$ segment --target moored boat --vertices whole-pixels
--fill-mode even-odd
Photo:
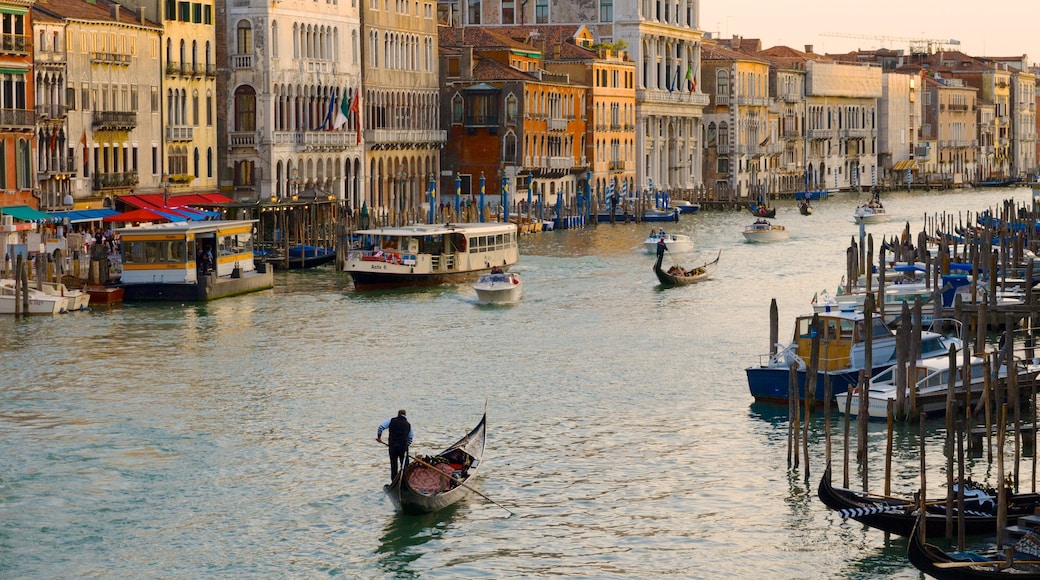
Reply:
[[[470,485],[475,477],[483,455],[486,436],[486,410],[478,424],[469,433],[441,452],[432,456],[414,456],[394,482],[384,486],[384,490],[398,509],[407,512],[425,513],[439,510],[455,503],[468,495],[472,489]]]
[[[663,253],[657,256],[653,269],[660,283],[665,286],[683,286],[692,284],[707,279],[714,273],[718,266],[721,255],[721,249],[716,258],[712,261],[696,267],[687,270],[678,265],[674,265],[666,271],[662,269]]]
[[[842,393],[856,385],[866,362],[866,338],[865,317],[862,312],[846,311],[817,313],[823,333],[820,338],[819,365],[813,397],[818,404],[824,404],[825,380],[830,383],[832,395]],[[776,354],[763,355],[765,362],[746,368],[750,393],[758,401],[787,403],[789,378],[791,365],[796,365],[799,399],[804,400],[808,366],[811,352],[813,314],[798,316],[795,322],[794,338],[787,346],[779,345]],[[873,317],[871,350],[872,360],[871,377],[896,363],[896,335],[875,312]],[[919,359],[946,354],[951,346],[961,347],[961,340],[930,331],[923,331]]]
[[[903,536],[910,536],[917,522],[918,505],[913,498],[902,498],[874,495],[834,486],[831,480],[832,474],[829,467],[825,472],[818,487],[818,497],[827,507],[838,512],[840,517],[853,519],[868,526],[887,532]],[[965,486],[965,508],[964,512],[965,532],[970,534],[995,533],[997,521],[997,490],[987,488],[969,480]],[[932,497],[927,503],[925,522],[928,535],[945,535],[947,509],[944,501]],[[1008,518],[1031,514],[1040,503],[1040,493],[1012,494],[1009,489],[1007,496]],[[954,501],[954,518],[958,508]]]
[[[497,266],[506,269],[519,261],[517,225],[509,223],[468,223],[416,224],[406,226],[361,230],[354,233],[362,240],[362,246],[349,252],[343,266],[344,271],[350,274],[356,289],[363,290],[412,286],[427,286],[473,279]]]
[[[523,295],[523,283],[518,274],[510,272],[497,271],[493,270],[489,273],[480,275],[477,282],[473,287],[477,294],[479,302],[483,304],[498,304],[513,303],[519,301]]]
[[[282,249],[273,249],[254,252],[255,258],[265,262],[276,268],[302,269],[318,267],[332,262],[336,259],[337,253],[334,249],[321,246],[298,244],[288,248],[287,252]]]
[[[755,243],[783,241],[789,239],[789,235],[784,225],[774,224],[764,219],[760,219],[744,228],[743,235],[746,241]]]
[[[670,200],[670,205],[679,210],[679,212],[683,214],[690,213],[697,213],[700,209],[700,205],[701,204],[684,200]]]
[[[35,288],[33,282],[29,282],[28,292],[28,311],[21,310],[25,313],[35,315],[49,315],[58,314],[66,311],[67,299],[61,296],[57,296],[40,291]],[[20,310],[16,302],[22,302],[23,307],[26,303],[20,287],[17,296],[15,290],[15,279],[0,279],[0,314],[14,314]]]
[[[939,547],[922,540],[915,529],[909,536],[907,553],[909,561],[920,571],[928,576],[941,580],[962,580],[1011,578],[1017,580],[1040,580],[1040,556],[1034,555],[1039,551],[1034,547],[1028,552],[1020,552],[1010,545],[1007,551],[983,553],[976,551],[957,553],[948,553]],[[1036,545],[1037,539],[1034,535],[1030,543]],[[936,536],[943,534],[930,534]]]
[[[653,229],[648,237],[643,243],[644,251],[648,254],[656,254],[659,241],[663,239],[668,251],[676,253],[693,251],[694,241],[689,235],[683,234],[666,233],[664,229],[659,230]]]

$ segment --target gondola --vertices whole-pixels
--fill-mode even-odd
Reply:
[[[801,214],[807,216],[813,214],[813,208],[807,199],[799,201],[799,210]]]
[[[721,249],[718,255],[714,260],[703,265],[689,270],[684,269],[680,266],[674,266],[667,271],[662,269],[663,253],[659,254],[655,262],[653,269],[660,283],[665,286],[680,286],[689,285],[705,279],[711,276],[717,268],[721,254]]]
[[[1040,580],[1040,561],[1035,555],[1012,551],[1010,559],[1006,554],[983,554],[972,552],[967,553],[951,554],[934,545],[922,541],[915,529],[910,536],[908,547],[908,559],[918,570],[931,577],[941,580],[959,580],[1011,578],[1018,580]]]
[[[481,461],[485,446],[486,410],[476,427],[465,436],[443,451],[433,456],[413,456],[394,482],[383,487],[397,509],[409,513],[427,513],[437,511],[455,503],[469,494],[472,490],[471,485]]]
[[[909,536],[916,525],[916,506],[914,500],[874,496],[851,490],[833,487],[830,468],[825,471],[818,488],[818,495],[822,502],[830,508],[839,512],[842,517],[849,517],[871,527],[902,536]],[[987,491],[970,484],[966,486],[964,520],[966,534],[992,534],[996,532],[996,490]],[[1008,494],[1008,519],[1012,520],[1019,516],[1031,514],[1040,503],[1040,494]],[[945,534],[946,524],[945,501],[928,501],[926,520],[926,534],[937,536]]]
[[[758,217],[769,218],[775,218],[776,214],[776,207],[770,208],[765,206],[761,206],[754,203],[750,203],[748,209],[754,215]]]

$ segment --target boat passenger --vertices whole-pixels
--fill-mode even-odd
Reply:
[[[502,268],[498,266],[494,266],[493,268],[492,266],[490,273],[493,274],[502,274],[503,272]]]

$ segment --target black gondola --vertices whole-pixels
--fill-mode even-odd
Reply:
[[[818,495],[822,502],[830,508],[839,512],[842,517],[849,517],[871,527],[903,536],[909,536],[916,525],[916,508],[915,500],[874,496],[851,490],[834,487],[831,482],[831,472],[829,467],[825,472],[818,488]],[[973,488],[970,483],[966,492],[964,521],[966,534],[996,534],[997,516],[996,493]],[[1012,494],[1008,493],[1008,519],[1012,520],[1019,516],[1032,514],[1040,502],[1040,494]],[[945,501],[927,501],[926,533],[935,536],[944,535],[946,527]]]
[[[770,208],[765,206],[761,206],[755,203],[749,203],[749,211],[754,215],[758,217],[769,218],[775,218],[776,212],[776,207]]]
[[[662,270],[663,252],[659,252],[654,265],[653,269],[660,283],[665,286],[680,286],[689,285],[707,278],[711,276],[717,268],[721,254],[721,249],[715,260],[698,267],[687,270],[678,265],[674,266],[667,271]]]
[[[1036,556],[1012,551],[1010,555],[993,553],[989,554],[971,553],[951,554],[934,545],[921,541],[915,529],[910,536],[908,548],[908,558],[915,567],[926,575],[942,580],[961,580],[1002,578],[1006,577],[1018,580],[1040,580],[1040,567]]]

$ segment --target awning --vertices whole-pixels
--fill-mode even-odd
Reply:
[[[181,221],[189,221],[187,217],[177,214],[165,211],[154,210],[145,208],[141,208],[126,212],[114,214],[103,218],[103,222],[152,222]]]
[[[893,166],[892,171],[918,170],[919,167],[915,159],[910,159],[906,160],[900,161]]]
[[[24,205],[12,206],[0,207],[0,214],[13,216],[17,220],[31,222],[51,222],[57,220],[51,214],[45,213]]]
[[[59,221],[65,221],[66,219],[71,223],[80,223],[94,221],[100,221],[104,218],[119,213],[111,209],[88,209],[84,210],[75,210],[48,213]]]
[[[167,205],[177,207],[190,205],[212,206],[235,201],[219,193],[208,193],[206,194],[191,194],[171,196],[167,197]],[[116,199],[130,206],[137,208],[159,209],[163,208],[163,196],[159,194],[145,194],[141,195],[125,195],[117,197]]]

